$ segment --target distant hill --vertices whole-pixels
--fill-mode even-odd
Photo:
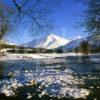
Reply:
[[[19,47],[15,45],[11,45],[2,40],[0,42],[0,49],[9,48],[14,48]]]
[[[71,51],[75,52],[76,48],[80,48],[80,44],[84,41],[86,41],[91,47],[91,51],[94,52],[100,52],[100,35],[92,35],[94,36],[84,38],[76,39],[71,41],[67,44],[63,46],[56,48],[59,50],[63,50],[63,52],[73,52]]]
[[[31,53],[50,53],[54,52],[58,53],[67,52],[80,52],[80,49],[84,49],[86,48],[81,48],[81,45],[83,41],[87,42],[88,43],[90,47],[89,47],[91,50],[91,52],[100,52],[100,35],[96,35],[89,37],[76,39],[69,42],[69,41],[60,37],[56,36],[52,34],[50,35],[48,35],[48,36],[36,41],[32,41],[26,44],[19,46],[9,43],[7,43],[4,41],[0,41],[0,51],[1,49],[5,49],[9,48],[8,49],[7,51],[13,53],[26,53],[24,52]]]
[[[42,53],[46,52],[46,49],[42,48],[33,48],[25,47],[14,45],[10,43],[6,43],[5,41],[0,41],[0,50],[1,52],[5,51],[3,52],[16,53]]]
[[[67,44],[56,49],[58,49],[61,50],[62,48],[63,52],[72,52],[75,48],[79,46],[79,44],[85,39],[81,38],[80,39],[76,39],[71,41]]]
[[[100,35],[94,35],[92,36],[87,38],[87,40],[91,46],[92,53],[93,52],[100,52]]]
[[[19,46],[14,44],[8,43],[4,41],[1,40],[0,43],[0,50],[3,49],[30,49],[30,48]]]

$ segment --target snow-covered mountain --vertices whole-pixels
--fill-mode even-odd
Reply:
[[[38,48],[52,49],[57,48],[66,44],[70,41],[68,40],[63,38],[55,35],[53,34],[49,34],[49,35],[40,39],[34,40],[30,42],[23,45],[25,47]]]
[[[78,47],[80,43],[85,39],[83,38],[79,38],[74,40],[73,40],[63,46],[59,47],[58,48],[58,49],[62,49],[64,51],[68,51],[73,50],[77,47]]]
[[[66,51],[70,52],[68,51],[72,51],[76,48],[79,47],[80,43],[83,41],[87,41],[91,46],[91,48],[92,50],[97,48],[100,47],[100,35],[94,35],[94,36],[83,38],[79,38],[71,41],[63,46],[57,48],[57,49],[61,49],[66,52]]]
[[[91,46],[96,47],[98,47],[96,46],[100,47],[100,35],[93,35],[95,36],[88,37],[87,40]]]

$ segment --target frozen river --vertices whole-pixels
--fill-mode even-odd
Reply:
[[[78,57],[74,56],[74,57],[67,56],[67,57],[46,58],[42,59],[26,60],[11,60],[1,61],[0,64],[0,99],[9,100],[7,99],[16,100],[28,100],[26,99],[33,100],[48,100],[52,99],[55,100],[59,99],[64,100],[69,99],[67,100],[74,99],[78,99],[78,100],[82,99],[86,99],[90,100],[94,99],[99,100],[100,98],[100,72],[99,67],[100,69],[100,63],[99,61],[95,62],[95,60],[89,60],[89,57]],[[96,56],[92,59],[100,59],[99,56]]]

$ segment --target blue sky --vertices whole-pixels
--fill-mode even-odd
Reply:
[[[80,26],[77,22],[80,22],[78,21],[82,20],[81,15],[85,9],[85,5],[84,7],[83,3],[77,2],[74,0],[62,0],[64,1],[61,9],[57,10],[55,14],[53,15],[55,19],[54,24],[55,22],[55,25],[59,28],[55,29],[55,33],[59,35],[60,36],[62,36],[68,39],[73,39],[79,36],[83,37],[83,35],[84,37],[86,33],[85,33],[83,28],[81,27]]]
[[[85,8],[85,6],[80,2],[75,2],[78,0],[61,0],[63,1],[61,7],[58,8],[58,9],[54,11],[50,17],[51,17],[52,20],[53,18],[53,23],[55,27],[54,28],[50,33],[46,33],[48,34],[52,33],[59,36],[63,37],[70,40],[73,39],[74,39],[81,36],[81,37],[85,37],[86,35],[86,33],[85,33],[83,28],[78,25],[77,22],[81,20],[81,17],[80,16],[83,12]],[[14,37],[13,38],[9,37],[8,38],[9,41],[14,43],[21,44],[19,43],[24,43],[30,41],[34,39],[34,37],[30,36],[29,35],[29,31],[28,33],[27,29],[21,29],[23,30],[18,29],[20,30],[19,33],[20,34],[16,34],[18,35]],[[7,2],[10,0],[4,0]],[[23,35],[21,34],[20,33],[22,33],[23,31]]]

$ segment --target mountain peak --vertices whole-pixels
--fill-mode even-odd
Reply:
[[[43,38],[38,40],[32,41],[31,42],[27,44],[27,46],[35,48],[39,48],[52,49],[57,48],[66,44],[70,41],[68,40],[63,38],[55,35],[56,34],[50,34],[45,37],[43,37]],[[34,43],[35,43],[35,44],[34,45]]]
[[[48,36],[43,39],[45,40],[40,42],[42,43],[40,43],[35,47],[39,47],[48,49],[52,49],[57,48],[68,43],[70,41],[68,40],[63,38],[55,35],[56,34],[49,34]]]
[[[66,42],[69,42],[69,40],[61,37],[54,34],[51,34],[47,36],[50,36],[60,41],[62,41],[62,40]]]
[[[51,33],[52,34],[48,34],[51,36],[55,36],[55,34]]]
[[[59,37],[54,34],[50,34],[47,36],[57,37]]]

